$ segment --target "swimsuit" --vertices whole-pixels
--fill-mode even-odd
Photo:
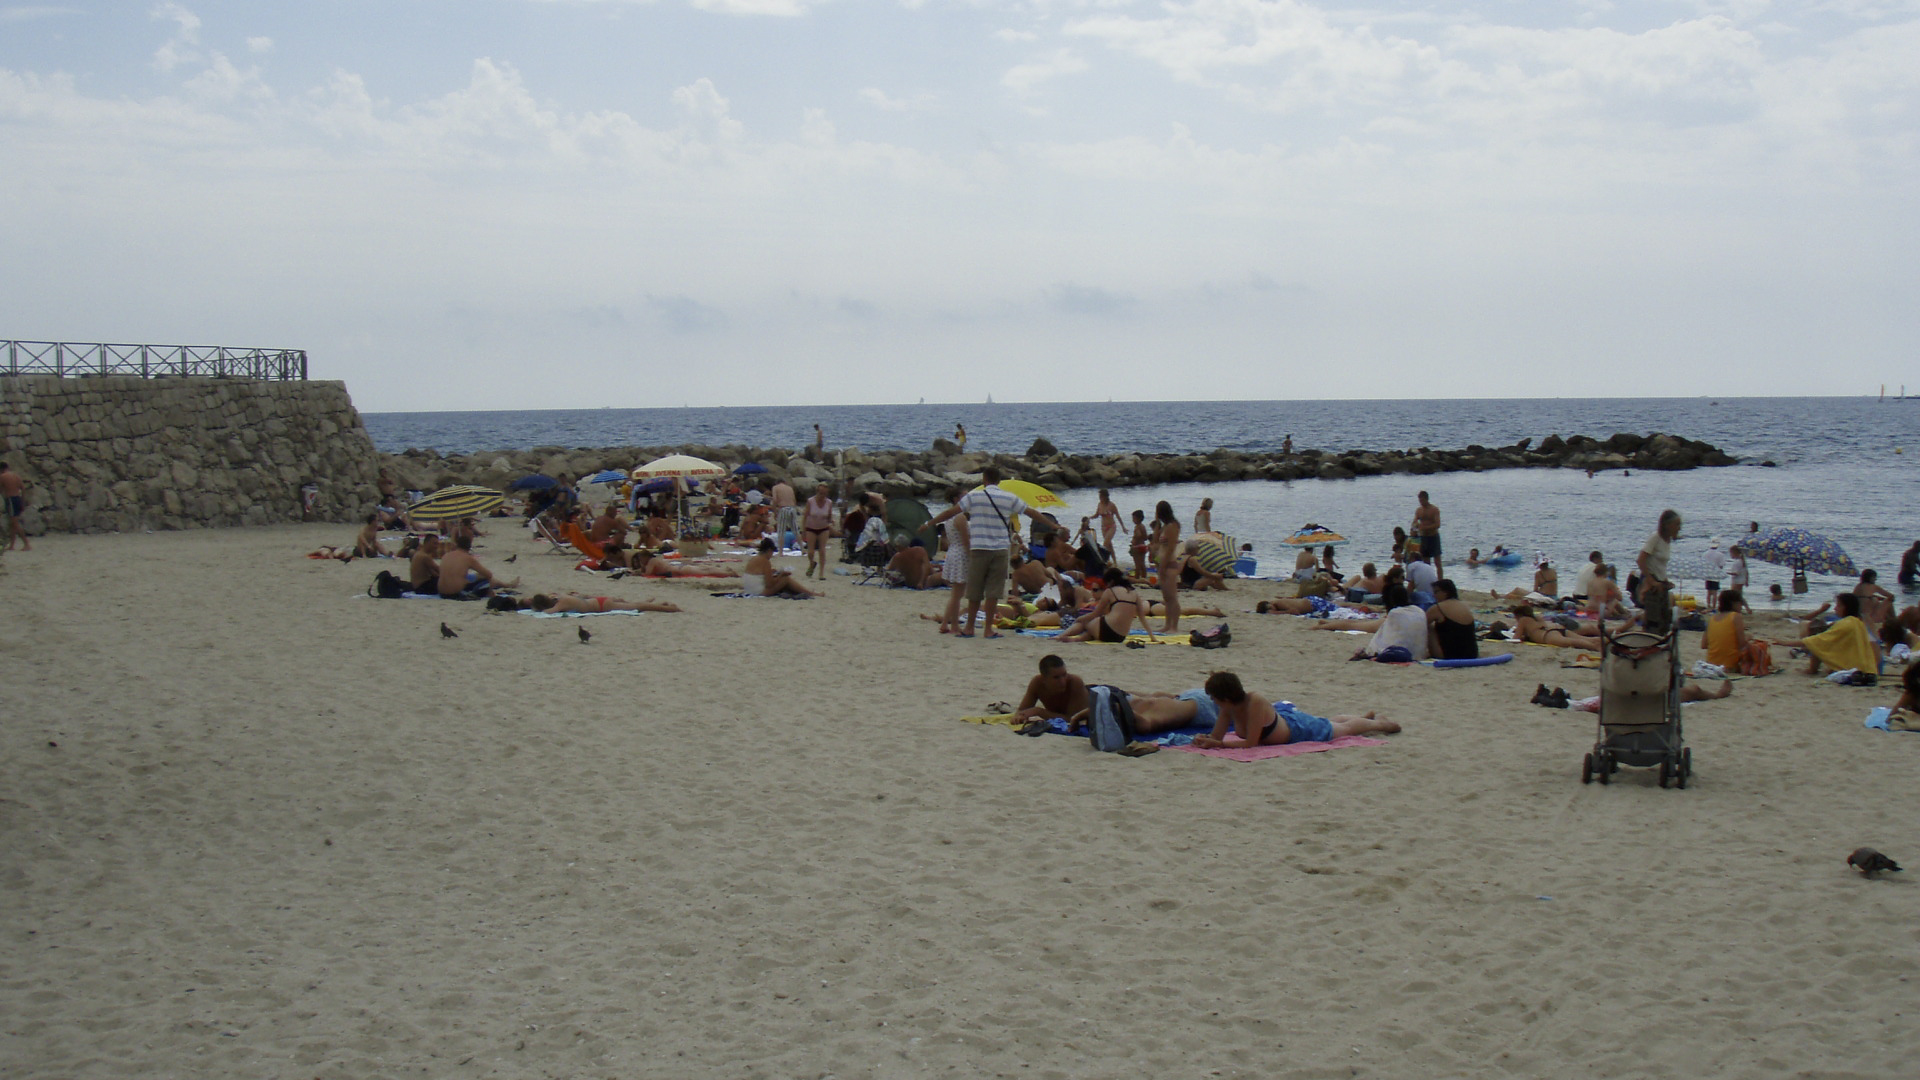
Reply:
[[[1473,659],[1478,657],[1478,647],[1474,622],[1456,622],[1444,617],[1434,625],[1434,634],[1440,646],[1440,657],[1447,659]]]
[[[1202,689],[1194,689],[1179,693],[1176,697],[1177,700],[1194,702],[1196,709],[1195,724],[1211,727],[1218,723],[1218,704]]]
[[[597,605],[596,610],[602,613],[606,612],[610,601],[608,597],[602,596],[590,598]]]
[[[1332,725],[1329,720],[1303,712],[1289,702],[1274,702],[1274,709],[1277,719],[1286,719],[1289,729],[1288,743],[1313,742],[1327,742],[1333,739]],[[1270,724],[1268,731],[1274,730]]]
[[[24,512],[24,500],[22,495],[8,495],[6,500],[9,516],[16,518],[22,517]]]

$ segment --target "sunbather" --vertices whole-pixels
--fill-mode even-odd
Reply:
[[[456,537],[454,549],[441,558],[437,591],[441,598],[455,600],[479,599],[489,595],[496,587],[504,589],[517,585],[519,581],[496,585],[491,574],[471,552],[472,538],[463,534]]]
[[[1389,734],[1402,730],[1397,722],[1379,718],[1374,712],[1321,718],[1303,712],[1287,704],[1277,704],[1259,694],[1246,691],[1236,673],[1216,671],[1207,678],[1204,689],[1217,711],[1212,733],[1194,738],[1193,745],[1205,748],[1228,748],[1308,742],[1323,742],[1348,735]]]
[[[777,549],[772,538],[761,539],[757,552],[745,561],[742,571],[742,591],[751,594],[769,596],[785,594],[812,597],[823,595],[809,589],[795,580],[790,571],[772,565],[772,556]]]
[[[377,511],[368,515],[354,542],[353,553],[355,557],[385,557],[385,552],[380,548],[379,535],[381,528],[381,516]]]
[[[1136,620],[1152,639],[1153,635],[1145,620],[1142,598],[1122,568],[1109,567],[1103,580],[1106,586],[1096,601],[1094,611],[1089,618],[1062,633],[1059,640],[1066,641],[1089,640],[1114,643],[1126,641]]]
[[[1548,624],[1539,619],[1531,605],[1521,604],[1511,609],[1515,622],[1514,628],[1522,641],[1540,645],[1598,650],[1604,646],[1599,636],[1574,632],[1555,625]]]
[[[886,571],[899,574],[904,585],[909,588],[920,589],[944,588],[946,583],[939,568],[934,567],[925,548],[916,542],[894,554],[887,564]]]
[[[1088,708],[1089,694],[1084,680],[1068,672],[1064,660],[1057,655],[1050,654],[1040,658],[1038,674],[1031,678],[1014,713],[1015,720],[1021,722],[1058,718],[1065,719]]]
[[[436,534],[428,534],[410,558],[410,586],[414,593],[437,593],[440,568],[439,558],[443,550],[441,539]]]
[[[521,609],[557,613],[601,613],[619,611],[678,613],[683,610],[675,604],[651,600],[633,602],[602,596],[591,597],[569,592],[557,594],[535,594],[518,605]]]

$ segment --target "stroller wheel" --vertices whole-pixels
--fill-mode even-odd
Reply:
[[[1584,756],[1581,774],[1581,780],[1582,784],[1589,784],[1592,782],[1594,773],[1594,762],[1593,755],[1590,753]]]
[[[1609,785],[1613,765],[1609,755],[1603,752],[1599,755],[1596,765],[1596,774],[1599,781],[1602,785]]]
[[[1686,788],[1691,773],[1690,748],[1683,748],[1680,754],[1678,770],[1677,787],[1682,790]]]
[[[1675,766],[1671,760],[1664,760],[1660,763],[1658,775],[1658,784],[1660,788],[1665,789],[1669,787],[1672,781],[1675,770]]]

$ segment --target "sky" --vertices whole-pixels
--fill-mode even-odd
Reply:
[[[1624,0],[1307,3],[1290,0],[435,0],[5,4],[0,6],[0,338],[306,348],[313,378],[344,379],[362,411],[915,402],[1866,394],[1920,377],[1920,0]]]

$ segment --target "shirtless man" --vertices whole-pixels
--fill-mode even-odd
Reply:
[[[800,521],[797,496],[792,486],[785,479],[774,483],[770,496],[770,503],[775,515],[775,523],[780,544],[784,546],[787,542],[787,534],[791,533],[797,539],[800,533]]]
[[[1428,492],[1422,490],[1417,493],[1418,505],[1412,523],[1412,533],[1418,544],[1418,550],[1433,566],[1436,571],[1442,566],[1440,537],[1441,517],[1438,507],[1431,503]]]
[[[886,566],[887,570],[900,574],[906,587],[916,589],[943,588],[947,585],[939,569],[934,568],[925,548],[916,542],[894,554]]]
[[[1064,719],[1085,711],[1089,706],[1088,689],[1083,679],[1068,672],[1064,660],[1057,655],[1050,654],[1039,659],[1039,674],[1030,679],[1013,719],[1020,722],[1058,718]]]
[[[23,523],[25,482],[20,475],[12,471],[8,462],[0,461],[0,502],[4,502],[4,509],[8,522],[8,537],[7,550],[13,550],[16,539],[20,542],[22,550],[32,550]]]
[[[614,543],[624,543],[629,527],[625,519],[618,514],[616,501],[609,501],[600,516],[595,519],[587,532],[588,538],[597,544]]]
[[[1870,568],[1861,571],[1858,584],[1850,591],[1861,598],[1861,618],[1870,628],[1879,627],[1887,621],[1892,614],[1895,598],[1893,594],[1877,584],[1877,571]]]
[[[454,538],[455,547],[441,559],[437,592],[442,599],[456,600],[481,598],[487,596],[495,586],[493,575],[473,555],[471,549],[473,541],[470,536],[462,534]],[[518,583],[517,580],[499,587],[506,588]]]
[[[418,593],[437,593],[440,570],[439,558],[443,550],[441,539],[437,534],[428,534],[422,541],[410,560],[410,579],[411,591]]]
[[[379,536],[381,529],[381,514],[376,511],[369,514],[356,537],[353,550],[354,556],[366,558],[383,557],[385,553],[380,547]]]

